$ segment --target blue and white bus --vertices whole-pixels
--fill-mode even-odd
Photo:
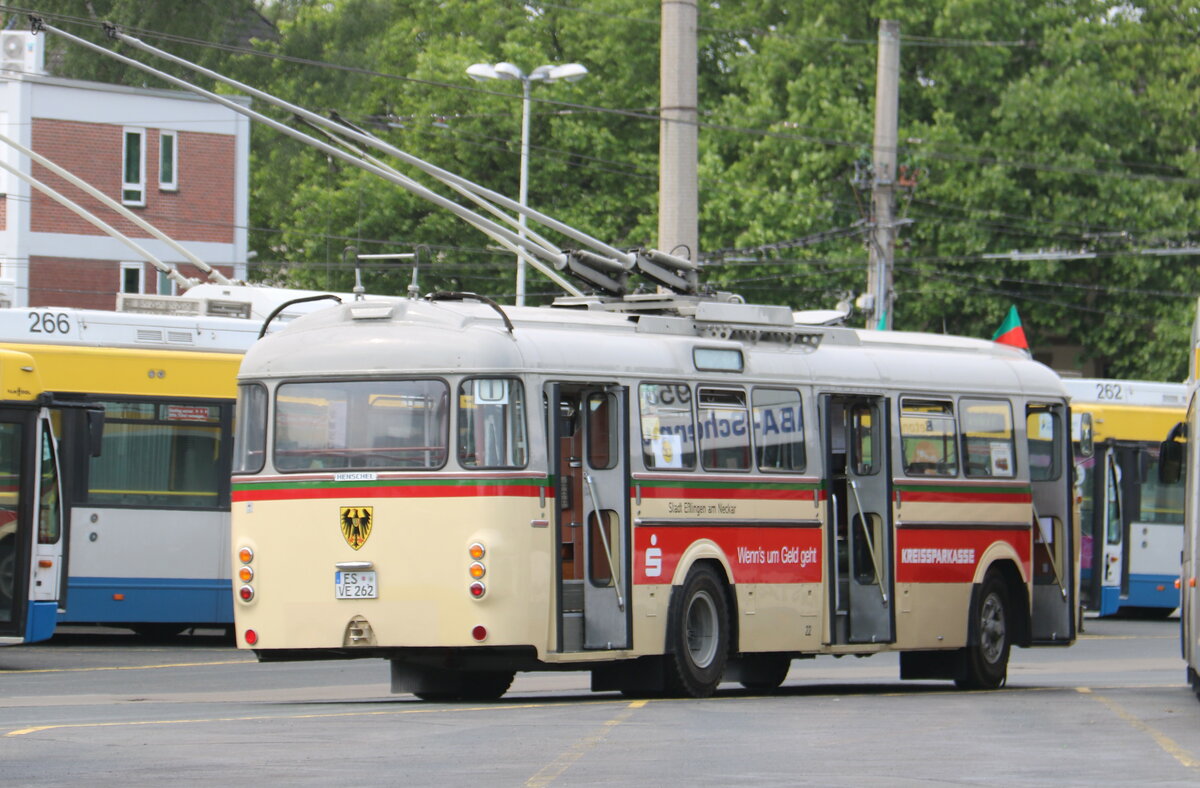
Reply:
[[[1093,452],[1081,452],[1076,428],[1076,486],[1081,505],[1081,597],[1085,608],[1102,616],[1119,615],[1167,618],[1179,605],[1178,581],[1184,517],[1184,491],[1182,481],[1170,484],[1160,482],[1157,471],[1161,438],[1185,416],[1186,386],[1181,383],[1096,379],[1065,379],[1077,428],[1081,414],[1090,414]]]

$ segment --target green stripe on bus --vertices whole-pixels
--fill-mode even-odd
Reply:
[[[430,486],[460,487],[467,486],[510,486],[543,487],[549,484],[549,479],[535,479],[473,478],[455,477],[443,479],[397,479],[365,480],[348,480],[344,481],[303,479],[282,481],[278,480],[259,482],[241,482],[232,485],[234,491],[253,490],[351,488],[425,487]]]

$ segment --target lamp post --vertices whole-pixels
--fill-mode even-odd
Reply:
[[[471,78],[482,81],[492,79],[521,81],[523,90],[520,167],[518,203],[523,209],[527,204],[531,85],[535,82],[578,81],[587,75],[588,71],[583,65],[576,63],[556,65],[541,65],[527,75],[517,66],[508,62],[500,62],[493,65],[480,63],[469,66],[466,72]],[[525,259],[523,250],[517,255],[516,305],[523,306],[525,302]],[[518,235],[523,239],[525,235],[526,217],[523,211],[518,215]]]

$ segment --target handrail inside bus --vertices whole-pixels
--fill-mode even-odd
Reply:
[[[1051,543],[1044,543],[1051,555],[1051,560],[1050,562],[1056,583],[1059,586],[1061,595],[1065,601],[1068,597],[1068,592],[1065,584],[1060,576],[1057,563],[1059,557],[1058,552]],[[1032,511],[1033,521],[1033,533],[1038,536],[1042,533],[1040,526],[1041,519],[1035,504]]]
[[[871,524],[868,513],[864,510],[859,497],[856,480],[850,479],[849,485],[858,509],[860,522],[862,523],[863,533],[871,560],[875,583],[880,591],[882,601],[886,606],[888,603],[888,595],[883,587],[883,576],[880,571],[872,538],[870,534]],[[852,522],[847,525],[852,528]]]
[[[587,486],[593,509],[591,513],[596,519],[599,533],[601,537],[618,603],[618,609],[623,612],[625,608],[624,600],[620,590],[621,580],[618,574],[608,538],[606,525],[603,515],[603,511],[600,507],[595,489],[594,479],[591,474],[584,473],[584,479]]]

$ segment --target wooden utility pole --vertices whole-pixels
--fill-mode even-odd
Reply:
[[[898,102],[900,43],[900,25],[896,20],[881,20],[878,37],[877,83],[876,87],[872,201],[873,212],[869,250],[868,292],[872,297],[867,328],[892,329],[894,300],[892,271],[895,244],[894,203],[898,140]]]
[[[698,260],[697,78],[697,32],[698,14],[696,0],[661,0],[660,82],[660,186],[658,240],[658,249],[694,261]]]

